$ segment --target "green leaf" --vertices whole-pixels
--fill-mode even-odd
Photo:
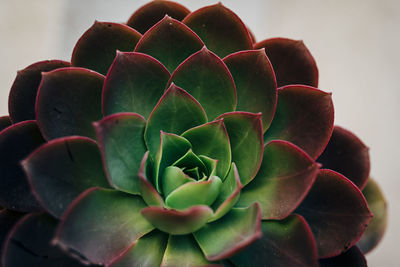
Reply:
[[[135,52],[139,52],[147,54],[157,59],[172,73],[177,67],[180,64],[188,57],[202,48],[204,44],[200,38],[184,24],[166,15],[163,19],[146,32],[138,43],[135,49]]]
[[[198,101],[200,102],[206,112],[209,119],[214,119],[219,115],[223,113],[235,110],[236,104],[237,102],[235,85],[231,74],[226,66],[221,59],[205,47],[188,58],[172,73],[169,84],[172,82],[183,88]]]
[[[94,124],[98,136],[99,144],[102,154],[110,183],[115,188],[121,191],[135,194],[139,194],[138,175],[141,160],[146,150],[146,148],[143,137],[146,122],[142,116],[134,113],[119,113],[104,118],[100,121]]]
[[[216,169],[218,161],[218,160],[202,155],[199,155],[199,157],[202,161],[205,166],[206,166],[207,170],[207,176],[211,176],[216,175]]]
[[[268,128],[274,115],[277,101],[277,85],[275,75],[271,64],[263,49],[258,50],[250,50],[237,52],[226,57],[223,60],[228,67],[234,79],[237,92],[237,105],[236,110],[241,111],[246,111],[254,113],[262,113],[263,132],[265,132]]]
[[[211,51],[215,51],[218,56],[223,57],[237,51],[252,49],[252,43],[250,35],[246,27],[237,15],[229,9],[224,6],[220,3],[219,4],[204,7],[189,14],[182,22],[187,25],[195,32],[197,33]]]
[[[101,156],[99,149],[95,141],[84,137],[74,136],[72,137],[60,138],[49,142],[43,145],[32,153],[29,157],[22,162],[23,167],[27,175],[33,191],[45,210],[55,217],[59,219],[68,207],[76,197],[88,188],[96,186],[110,188],[105,174],[103,168]]]
[[[140,238],[134,245],[115,260],[113,262],[109,267],[149,267],[160,266],[167,244],[168,239],[168,235],[157,230],[153,230],[152,232]]]
[[[115,59],[108,73],[104,82],[102,104],[103,114],[107,115],[120,112],[135,112],[140,114],[147,119],[155,105],[164,92],[165,86],[170,78],[170,74],[166,68],[157,60],[147,55],[134,52],[117,52]]]
[[[164,206],[164,202],[162,198],[149,180],[147,171],[152,169],[147,165],[151,165],[149,161],[151,160],[148,157],[149,152],[146,152],[142,159],[138,175],[139,181],[140,194],[148,206],[158,206],[162,207]]]
[[[244,112],[232,112],[221,115],[218,119],[223,119],[229,138],[232,154],[232,160],[237,166],[242,184],[245,185],[253,179],[257,173],[261,163],[263,151],[263,132],[261,118],[261,114],[256,114]]]
[[[187,153],[179,159],[173,163],[173,166],[176,166],[180,168],[185,168],[185,172],[188,170],[192,169],[197,168],[197,172],[205,174],[208,171],[206,167],[200,158],[190,149],[189,149]]]
[[[73,66],[81,67],[91,69],[100,73],[106,75],[108,70],[114,59],[117,50],[124,51],[132,51],[141,37],[141,34],[135,30],[123,24],[116,23],[95,21],[93,25],[83,34],[76,44],[73,51],[71,61]]]
[[[167,209],[163,207],[158,207],[152,206],[144,208],[141,212],[144,217],[155,227],[160,230],[169,233],[173,235],[183,235],[191,233],[196,231],[203,227],[212,216],[214,212],[207,206],[193,206],[188,209],[183,211],[171,209]]]
[[[208,224],[198,231],[193,234],[200,247],[207,259],[211,261],[225,259],[235,254],[236,252],[250,244],[261,237],[261,211],[259,205],[256,203],[247,208],[234,208],[222,218],[212,223]]]
[[[175,166],[170,166],[166,168],[165,169],[162,179],[162,189],[163,193],[166,197],[173,191],[182,185],[189,182],[194,182],[195,180],[191,178],[186,174],[179,168]]]
[[[148,119],[145,131],[145,137],[146,145],[153,159],[160,145],[160,131],[181,135],[186,130],[198,125],[205,123],[207,120],[206,114],[200,104],[184,90],[172,84],[159,101]]]
[[[259,266],[287,266],[314,267],[318,267],[318,255],[314,239],[310,229],[305,220],[300,215],[291,215],[285,219],[280,221],[262,221],[262,230],[263,236],[241,252],[234,256],[230,259],[236,267]]]
[[[154,227],[142,216],[140,212],[146,205],[140,197],[108,189],[91,188],[80,195],[69,208],[63,217],[59,226],[55,239],[53,243],[72,252],[76,251],[78,255],[82,255],[94,264],[109,264],[112,260],[118,256],[142,236],[151,231]]]
[[[229,139],[223,120],[217,120],[212,122],[211,122],[195,127],[184,132],[182,135],[185,138],[191,143],[193,152],[197,155],[201,155],[206,156],[210,158],[218,160],[216,168],[216,176],[220,177],[223,179],[225,178],[230,167],[231,161],[231,149]]]
[[[66,136],[77,135],[86,136],[93,139],[96,137],[92,122],[102,119],[101,106],[101,99],[104,76],[90,70],[81,68],[72,67],[58,69],[50,72],[44,73],[42,79],[37,98],[36,107],[37,114],[36,115],[38,124],[44,137],[48,140]]]
[[[318,173],[320,165],[316,163],[303,151],[289,142],[276,140],[278,141],[272,141],[265,146],[261,167],[255,179],[241,191],[241,196],[237,204],[239,206],[244,207],[248,206],[257,201],[261,205],[263,219],[282,219],[286,217],[294,211],[308,193]]]
[[[189,208],[196,205],[203,205],[210,206],[217,198],[221,188],[222,182],[220,178],[216,176],[212,176],[206,181],[198,181],[188,182],[182,185],[169,194],[166,200],[166,205],[171,208],[182,210]]]

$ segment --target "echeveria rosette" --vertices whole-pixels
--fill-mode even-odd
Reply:
[[[67,260],[69,255],[83,262],[115,267],[132,266],[319,266],[333,266],[344,262],[362,266],[366,261],[356,245],[372,215],[360,189],[373,205],[372,212],[379,213],[358,244],[365,253],[376,245],[384,232],[386,216],[383,197],[375,185],[368,182],[369,170],[368,148],[349,131],[333,126],[333,108],[331,95],[318,89],[318,71],[314,60],[303,42],[281,38],[274,38],[255,43],[247,28],[235,14],[221,4],[204,7],[192,13],[180,4],[168,1],[153,1],[141,8],[132,15],[127,24],[96,22],[79,40],[73,51],[71,63],[60,61],[45,61],[34,64],[19,72],[10,95],[10,117],[1,117],[0,126],[6,128],[0,133],[1,169],[7,175],[2,181],[0,204],[8,209],[2,211],[0,221],[9,240],[18,240],[18,246],[7,240],[2,259],[9,266],[19,265],[24,246],[39,257],[29,257],[25,265],[36,263],[66,266],[80,266],[79,262]],[[27,215],[15,223],[23,215],[17,212],[46,212]],[[57,245],[68,253],[63,254],[52,245]],[[47,236],[38,241],[35,234]],[[26,232],[34,233],[24,238]]]

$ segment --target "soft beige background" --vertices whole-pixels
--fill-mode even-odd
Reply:
[[[336,115],[336,124],[343,126],[355,132],[370,148],[372,163],[371,175],[378,180],[386,194],[389,202],[390,219],[388,231],[382,244],[368,256],[369,266],[397,266],[400,240],[400,219],[398,205],[400,201],[400,182],[397,173],[400,163],[399,121],[400,109],[399,77],[400,47],[400,2],[393,0],[350,0],[301,0],[295,1],[269,0],[223,1],[223,3],[237,13],[254,32],[258,40],[270,37],[280,36],[304,40],[318,63],[320,74],[320,88],[333,93]],[[79,37],[96,20],[123,22],[127,20],[131,13],[147,1],[123,0],[104,1],[86,0],[0,0],[0,114],[7,114],[7,99],[9,89],[17,71],[36,61],[47,59],[60,59],[69,60],[74,44]],[[192,10],[217,1],[179,1]]]

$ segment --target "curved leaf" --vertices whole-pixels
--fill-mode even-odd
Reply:
[[[106,75],[110,66],[115,58],[117,50],[124,51],[132,51],[141,37],[141,34],[135,30],[123,24],[116,23],[95,21],[93,25],[82,35],[76,44],[73,51],[71,61],[73,66],[81,67],[94,70],[104,75]]]
[[[12,124],[9,116],[3,116],[1,117],[0,118],[0,131],[1,131],[8,127]]]
[[[363,253],[367,253],[371,251],[382,239],[385,233],[388,221],[388,210],[386,201],[383,193],[376,182],[370,178],[362,192],[367,201],[369,207],[374,215],[369,224],[365,232],[357,244]]]
[[[151,206],[144,208],[141,212],[144,217],[155,227],[160,230],[169,233],[173,235],[183,235],[191,233],[196,231],[204,226],[211,217],[214,212],[207,206],[193,206],[186,210],[181,211],[177,210],[173,210],[160,207]]]
[[[301,216],[295,215],[291,215],[285,219],[280,221],[275,221],[271,220],[262,222],[262,230],[263,236],[241,252],[231,258],[236,267],[259,266],[287,266],[310,267],[318,267],[318,257],[316,245],[310,229],[306,222]]]
[[[223,217],[218,220],[207,225],[198,231],[194,233],[194,236],[204,254],[208,260],[212,261],[224,259],[233,255],[256,240],[260,238],[262,234],[261,229],[261,210],[258,204],[254,203],[253,205],[247,208],[234,208]]]
[[[103,114],[107,115],[120,112],[135,112],[140,114],[147,118],[163,93],[166,85],[170,77],[168,70],[157,60],[147,55],[134,52],[130,53],[126,52],[117,52],[116,58],[109,71],[104,82],[102,101],[102,106]]]
[[[369,149],[359,138],[349,131],[340,127],[335,126],[328,144],[323,153],[318,157],[317,161],[323,164],[323,167],[334,170],[342,174],[353,182],[361,189],[363,189],[367,182],[369,177],[370,168]]]
[[[270,127],[264,135],[264,143],[274,140],[279,139],[288,141],[300,147],[314,159],[319,156],[327,145],[333,129],[334,111],[330,92],[329,94],[315,88],[299,85],[286,86],[278,90],[278,100],[276,112],[274,118]]]
[[[153,226],[147,222],[139,212],[146,206],[143,201],[139,196],[130,195],[114,190],[95,188],[91,188],[82,193],[73,203],[64,215],[58,228],[56,236],[53,243],[68,251],[84,257],[94,264],[108,264],[141,237],[152,230]]]
[[[4,209],[0,211],[0,255],[2,256],[3,254],[4,244],[10,231],[14,226],[17,222],[24,214],[22,213],[12,211],[10,210]]]
[[[336,256],[353,246],[359,239],[364,232],[372,216],[369,210],[366,202],[360,190],[351,182],[346,178],[338,173],[330,170],[321,170],[318,175],[309,193],[300,205],[295,212],[303,216],[310,226],[316,241],[320,258],[326,258]]]
[[[99,144],[107,174],[110,184],[120,191],[136,194],[139,194],[138,175],[140,164],[146,149],[143,137],[146,122],[143,117],[135,113],[119,113],[104,118],[100,121],[94,124],[98,136]]]
[[[8,102],[8,109],[11,119],[14,123],[29,120],[34,120],[36,116],[35,111],[35,105],[38,88],[42,78],[42,72],[46,72],[54,70],[58,68],[69,67],[70,63],[65,61],[57,60],[44,60],[30,65],[24,69],[17,72],[17,74],[10,91]]]
[[[260,170],[254,180],[241,191],[241,197],[236,205],[244,207],[248,206],[257,201],[261,205],[263,219],[283,219],[293,212],[301,202],[309,191],[318,173],[320,166],[303,151],[289,142],[283,141],[272,141],[265,146],[264,151],[263,159]]]
[[[31,185],[33,192],[45,210],[55,217],[60,218],[64,212],[76,197],[85,190],[91,187],[97,186],[102,187],[109,187],[106,176],[103,169],[101,157],[97,144],[93,140],[83,137],[67,137],[54,140],[47,143],[37,149],[26,159],[21,163],[23,167]]]
[[[13,125],[0,132],[0,171],[1,175],[0,184],[0,205],[8,209],[24,212],[37,211],[42,209],[40,205],[32,193],[28,181],[20,163],[25,158],[35,149],[45,142],[35,121],[25,121]]]
[[[227,174],[229,170],[231,162],[231,150],[230,141],[223,120],[218,120],[211,122],[195,127],[184,132],[182,135],[185,138],[191,143],[194,154],[206,156],[218,160],[216,168],[216,176],[220,177],[223,181]]]
[[[166,197],[172,192],[180,186],[189,182],[193,182],[196,181],[183,172],[182,169],[175,166],[170,166],[166,168],[165,169],[162,179],[162,189],[163,193]]]
[[[275,75],[271,64],[263,49],[258,50],[250,50],[237,52],[226,57],[223,60],[229,69],[234,79],[237,92],[237,105],[236,110],[241,111],[247,111],[255,113],[262,112],[263,131],[265,132],[268,128],[275,112],[277,101],[277,85]]]
[[[170,79],[169,83],[173,82],[177,85],[183,88],[191,95],[200,102],[206,112],[208,117],[210,120],[215,118],[222,113],[235,110],[236,104],[237,102],[235,85],[231,74],[226,66],[221,59],[205,47],[203,49],[186,59],[173,73]]]
[[[36,108],[37,121],[43,135],[48,140],[64,136],[79,135],[95,138],[95,132],[92,126],[92,122],[101,119],[101,94],[104,78],[105,77],[88,69],[78,68],[62,68],[46,73],[44,73],[37,97]]]
[[[220,3],[213,5],[204,7],[189,14],[183,21],[183,23],[189,26],[193,31],[197,33],[204,42],[208,48],[222,58],[229,54],[238,51],[252,49],[252,41],[249,33],[246,27],[237,15],[229,9],[224,6]]]
[[[261,164],[263,152],[263,131],[261,119],[261,114],[256,114],[245,112],[229,112],[231,113],[226,113],[218,117],[218,119],[223,119],[224,124],[228,133],[232,152],[232,160],[237,166],[242,184],[245,185],[253,179],[259,170]]]
[[[140,167],[138,176],[139,180],[139,184],[140,194],[148,206],[158,206],[162,207],[164,206],[164,202],[162,198],[154,187],[149,180],[148,176],[149,164],[150,159],[148,157],[149,152],[146,152],[143,157]]]
[[[266,53],[272,64],[277,78],[278,87],[291,84],[301,84],[318,87],[318,71],[315,60],[303,42],[295,40],[283,38],[271,38],[255,44],[253,49],[265,48]]]
[[[319,263],[320,263],[320,267],[341,267],[345,266],[358,267],[367,267],[367,263],[365,257],[357,246],[353,246],[352,248],[336,257],[329,258],[320,260]]]
[[[147,54],[157,59],[172,73],[180,63],[181,63],[188,57],[197,51],[199,51],[204,45],[202,41],[190,28],[178,21],[166,15],[163,19],[146,32],[140,40],[135,48],[135,52],[139,52]]]
[[[207,119],[206,115],[202,107],[195,99],[182,89],[172,84],[159,101],[148,119],[144,135],[147,147],[153,159],[159,147],[160,141],[160,131],[177,134],[179,135],[186,130],[198,125],[205,123]]]
[[[135,29],[143,34],[159,21],[165,17],[165,15],[171,16],[173,18],[180,21],[190,12],[187,8],[178,3],[170,1],[151,1],[135,11],[129,19],[127,25]]]

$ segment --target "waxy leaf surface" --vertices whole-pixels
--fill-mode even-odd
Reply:
[[[140,164],[146,149],[143,137],[146,122],[143,117],[135,113],[120,113],[106,117],[94,125],[97,132],[99,143],[107,172],[108,178],[112,186],[121,191],[135,194],[139,194],[138,175]]]
[[[237,52],[226,57],[223,60],[228,67],[234,79],[237,93],[237,105],[236,110],[257,113],[261,112],[262,114],[263,130],[266,131],[270,124],[274,115],[277,101],[277,85],[275,75],[271,64],[263,49],[258,50],[250,50]]]
[[[158,206],[162,207],[164,206],[164,202],[162,198],[153,185],[148,177],[151,171],[151,166],[149,157],[149,152],[147,151],[144,155],[140,165],[139,174],[138,173],[140,194],[145,202],[148,206]]]
[[[153,226],[142,216],[140,212],[146,205],[140,197],[108,189],[91,188],[80,195],[69,208],[63,217],[58,229],[55,239],[53,243],[71,252],[75,251],[86,258],[91,262],[95,264],[108,264],[130,246],[139,238],[152,230]]]
[[[136,46],[135,51],[147,54],[157,59],[172,73],[176,68],[180,64],[188,57],[201,49],[204,45],[202,41],[190,28],[178,21],[166,15],[164,18],[148,31],[143,36]]]
[[[208,6],[200,9],[189,14],[182,22],[187,25],[195,32],[198,34],[208,48],[216,53],[221,58],[234,52],[252,49],[252,41],[249,33],[246,27],[237,15],[220,3],[219,4]]]
[[[261,205],[263,219],[283,219],[293,212],[304,198],[310,189],[318,173],[319,167],[306,153],[297,147],[290,143],[285,141],[273,141],[265,145],[263,159],[260,170],[254,180],[241,191],[241,196],[237,205],[243,207],[248,206],[257,201]]]
[[[175,70],[170,79],[170,83],[172,82],[184,89],[198,101],[200,102],[207,114],[209,120],[213,120],[219,115],[223,113],[235,110],[236,104],[236,91],[233,79],[228,69],[221,59],[205,47],[203,49],[189,57]]]
[[[323,167],[325,168],[334,170],[342,174],[353,182],[362,190],[368,181],[370,168],[369,149],[359,138],[349,131],[340,127],[335,126],[328,144],[324,151],[317,160],[318,162],[322,163]]]
[[[347,267],[345,266],[352,267],[367,267],[367,263],[365,258],[363,254],[357,246],[354,246],[347,251],[335,257],[324,259],[319,260],[320,267]]]
[[[135,30],[123,24],[107,22],[100,22],[96,21],[82,36],[77,42],[73,51],[71,61],[73,66],[81,67],[93,70],[105,75],[107,74],[108,70],[116,55],[116,51],[132,51],[141,37],[141,34]]]
[[[27,178],[20,163],[24,159],[35,149],[45,142],[35,121],[25,121],[13,125],[0,132],[0,171],[1,175],[0,184],[0,205],[8,209],[24,212],[37,211],[41,210],[41,208],[31,191]]]
[[[295,212],[303,216],[310,226],[315,238],[317,244],[319,257],[326,258],[336,256],[342,253],[355,244],[364,232],[372,216],[369,210],[366,202],[361,192],[353,183],[343,176],[331,170],[321,170],[318,175],[309,193],[300,205]]]
[[[95,138],[95,132],[92,123],[102,118],[101,109],[101,93],[104,80],[104,76],[90,70],[81,68],[73,68],[63,68],[43,74],[42,81],[39,90],[36,105],[36,112],[38,124],[44,137],[48,140],[60,137],[75,135],[80,135]]]
[[[135,29],[143,34],[153,26],[167,15],[177,20],[181,21],[185,16],[191,12],[188,9],[180,4],[172,1],[151,1],[135,11],[129,19],[127,25]]]
[[[56,218],[60,218],[64,212],[76,197],[88,188],[96,186],[103,187],[109,187],[106,176],[103,170],[102,162],[100,152],[96,143],[92,140],[88,138],[75,136],[57,139],[49,142],[45,144],[36,150],[26,159],[22,163],[24,169],[29,179],[33,192],[47,212]]]
[[[280,221],[271,220],[262,222],[262,228],[263,236],[241,252],[231,258],[236,267],[259,266],[287,266],[310,267],[318,267],[318,258],[316,246],[310,229],[306,222],[301,216],[295,215],[291,215],[285,219]]]
[[[107,115],[119,112],[135,112],[147,118],[163,93],[166,85],[170,77],[168,70],[157,60],[147,55],[134,52],[117,52],[117,55],[104,82],[102,105],[103,114]]]
[[[317,158],[321,154],[329,140],[333,129],[334,112],[331,94],[319,90],[311,87],[299,85],[281,87],[278,91],[278,100],[276,112],[270,127],[264,135],[264,143],[274,140],[279,139],[288,141],[300,147],[313,158]]]
[[[264,48],[267,55],[272,64],[276,75],[278,86],[279,87],[292,84],[301,84],[318,87],[318,71],[315,60],[307,48],[302,41],[294,40],[283,38],[271,38],[255,44],[253,49],[259,49]]]
[[[47,72],[59,68],[71,66],[69,62],[58,60],[48,60],[35,63],[17,72],[17,74],[10,91],[8,103],[8,110],[11,118],[14,123],[26,120],[35,120],[35,104],[38,88],[42,78],[42,72]]]

